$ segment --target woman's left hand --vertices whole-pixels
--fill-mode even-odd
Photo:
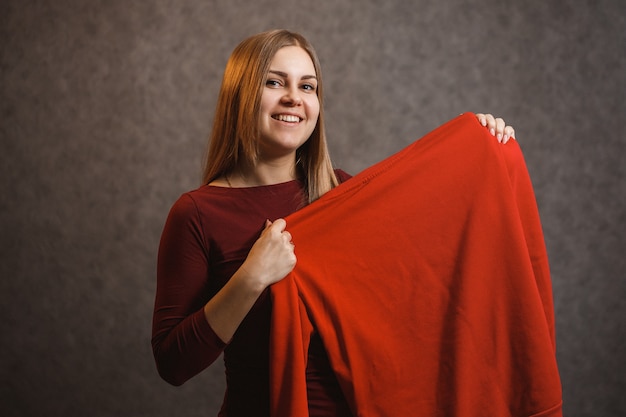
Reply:
[[[475,113],[476,117],[481,124],[489,129],[490,133],[495,136],[500,143],[507,143],[510,138],[515,138],[515,132],[512,126],[507,126],[502,118],[496,118],[490,114]]]

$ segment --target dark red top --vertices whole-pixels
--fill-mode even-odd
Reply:
[[[153,320],[152,346],[159,374],[172,385],[180,385],[213,363],[223,351],[226,371],[227,390],[220,416],[269,416],[269,339],[271,304],[268,290],[263,293],[239,327],[231,341],[226,343],[217,336],[205,319],[203,307],[222,287],[240,266],[262,230],[266,219],[273,220],[287,216],[303,206],[302,182],[292,181],[268,186],[240,188],[205,186],[182,195],[172,207],[163,230],[159,251],[157,273],[157,288]],[[307,369],[310,416],[337,416],[350,415],[329,363],[321,340],[315,337],[311,344]],[[345,172],[337,171],[340,181],[350,178]]]

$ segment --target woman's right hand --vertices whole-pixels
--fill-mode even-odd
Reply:
[[[204,311],[207,321],[217,336],[225,343],[229,343],[235,332],[263,291],[270,285],[282,279],[289,274],[296,264],[296,257],[294,251],[294,246],[291,242],[291,234],[285,230],[286,224],[285,220],[279,219],[272,222],[266,221],[265,227],[260,236],[252,247],[246,259],[241,266],[216,295],[205,304]]]
[[[252,247],[246,259],[240,268],[246,275],[263,289],[272,284],[281,280],[291,272],[295,266],[296,262],[296,258],[294,250],[294,245],[291,241],[291,234],[285,230],[287,222],[283,219],[278,219],[273,222],[266,221],[265,228],[258,239]]]

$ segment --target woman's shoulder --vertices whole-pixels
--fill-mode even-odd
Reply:
[[[348,180],[348,179],[352,178],[352,175],[349,174],[341,169],[335,169],[334,171],[339,183],[342,183]]]
[[[201,186],[201,187],[187,191],[181,194],[172,205],[171,211],[181,214],[188,214],[186,215],[197,213],[200,207],[202,207],[202,211],[209,209],[213,206],[218,206],[223,199],[224,193],[219,191],[223,187],[214,187],[206,185]]]

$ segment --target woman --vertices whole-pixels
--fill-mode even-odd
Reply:
[[[203,186],[180,197],[171,210],[164,228],[159,251],[157,289],[153,321],[153,351],[160,375],[171,384],[180,385],[207,367],[223,352],[226,370],[227,389],[220,416],[269,416],[268,356],[271,307],[268,296],[268,287],[286,276],[297,264],[293,246],[283,218],[316,199],[350,177],[341,170],[333,170],[328,153],[324,129],[322,79],[318,58],[311,45],[301,35],[283,30],[276,30],[255,35],[243,41],[233,52],[227,64],[218,101],[205,169]],[[310,416],[349,416],[350,412],[331,368],[319,337],[314,337],[311,343],[307,365],[307,385]],[[513,129],[492,116],[479,114],[478,119],[504,143],[514,135]]]

